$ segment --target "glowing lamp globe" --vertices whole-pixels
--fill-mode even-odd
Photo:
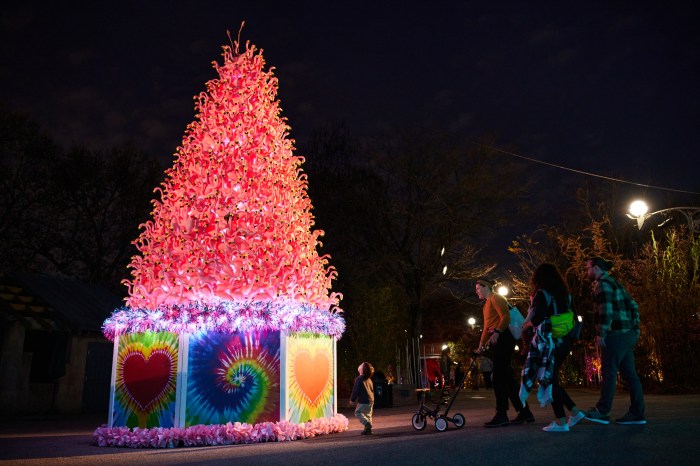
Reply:
[[[629,211],[632,216],[636,217],[640,217],[644,215],[648,212],[648,206],[644,201],[638,200],[631,203]]]

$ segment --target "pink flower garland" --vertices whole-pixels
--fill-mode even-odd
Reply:
[[[111,428],[104,426],[97,428],[93,434],[93,439],[96,445],[135,448],[165,448],[226,445],[289,441],[346,431],[348,427],[348,419],[341,414],[337,414],[330,418],[319,418],[311,420],[305,423],[297,424],[288,421],[270,422],[264,422],[253,425],[239,422],[211,425],[197,425],[185,428],[166,428],[158,427],[147,429],[120,427]]]
[[[222,301],[215,305],[209,305],[193,302],[181,305],[164,305],[154,310],[146,309],[134,309],[127,307],[117,310],[103,323],[103,333],[110,341],[121,334],[166,331],[179,334],[205,332],[211,331],[229,333],[240,331],[285,330],[296,332],[309,332],[329,335],[339,340],[346,327],[340,311],[335,312],[319,309],[313,306],[292,301],[277,302],[267,301],[250,302]]]

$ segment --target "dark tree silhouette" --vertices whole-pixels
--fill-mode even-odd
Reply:
[[[465,280],[490,271],[494,267],[490,260],[480,257],[481,245],[507,223],[516,219],[515,206],[526,195],[527,183],[522,182],[521,167],[516,164],[498,167],[499,160],[486,145],[457,145],[447,136],[432,128],[414,127],[393,132],[390,136],[367,141],[354,140],[344,125],[336,125],[316,134],[307,156],[310,181],[310,195],[315,198],[317,223],[327,232],[325,247],[332,255],[339,272],[338,286],[345,296],[344,306],[350,335],[372,333],[366,326],[383,325],[379,316],[373,320],[357,314],[367,312],[383,313],[382,309],[370,309],[367,290],[400,290],[396,300],[404,308],[402,327],[407,333],[393,331],[387,342],[386,352],[393,351],[398,339],[418,338],[423,327],[424,316],[441,311],[431,306],[430,294],[453,287],[457,281],[463,288]],[[354,302],[354,296],[363,296],[363,302]],[[361,321],[363,329],[352,329]]]
[[[138,225],[148,217],[153,188],[163,177],[163,170],[154,160],[130,144],[104,152],[78,147],[65,151],[46,135],[29,116],[3,110],[0,117],[0,247],[4,258],[1,271],[41,272],[63,275],[109,286],[119,292],[123,292],[120,282],[128,273],[126,266],[136,250],[131,243],[138,233]]]

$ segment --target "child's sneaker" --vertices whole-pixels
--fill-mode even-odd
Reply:
[[[579,422],[586,417],[585,412],[583,411],[579,411],[576,415],[570,416],[569,415],[568,421],[567,423],[569,427],[573,427],[574,426]]]
[[[542,428],[543,431],[548,432],[568,432],[570,431],[569,426],[568,424],[559,425],[556,421],[552,421],[549,425]]]
[[[641,425],[646,424],[646,420],[645,420],[644,416],[638,416],[631,413],[627,412],[623,417],[615,420],[616,424],[631,425]]]
[[[609,415],[604,415],[597,410],[597,408],[592,408],[585,413],[585,418],[590,421],[601,424],[607,425],[610,423],[609,419]]]

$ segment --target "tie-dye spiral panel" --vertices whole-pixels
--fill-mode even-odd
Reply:
[[[185,426],[200,424],[224,424],[228,422],[240,422],[252,424],[268,421],[279,421],[280,397],[280,332],[276,331],[226,333],[210,332],[190,336],[189,345],[186,413]]]

